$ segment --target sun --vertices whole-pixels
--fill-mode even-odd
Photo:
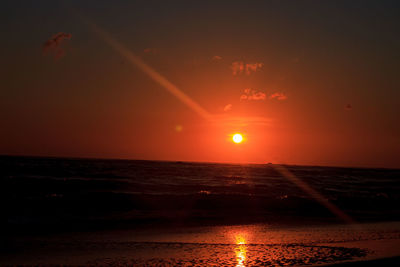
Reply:
[[[233,142],[237,144],[241,143],[243,140],[243,136],[239,133],[237,133],[233,135],[232,138]]]

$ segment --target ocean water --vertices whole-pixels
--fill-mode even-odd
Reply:
[[[2,206],[2,217],[0,231],[0,265],[29,265],[52,266],[57,265],[126,266],[283,266],[313,265],[400,255],[400,170],[296,166],[197,163],[177,162],[21,157],[1,156],[0,161],[0,194]],[[331,212],[326,206],[333,207],[352,219],[352,225]],[[298,182],[282,174],[282,169],[291,174]]]
[[[25,230],[61,230],[70,229],[128,227],[140,225],[172,223],[184,225],[197,224],[228,224],[262,222],[267,223],[281,222],[296,223],[313,221],[328,222],[341,222],[338,218],[306,192],[279,173],[273,165],[225,164],[155,161],[22,157],[14,157],[2,156],[0,160],[0,180],[1,200],[4,205],[5,224],[12,229]],[[400,216],[400,170],[384,169],[348,168],[305,166],[283,166],[289,171],[355,221],[383,221],[398,220]]]

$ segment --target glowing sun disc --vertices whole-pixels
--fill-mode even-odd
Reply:
[[[243,136],[241,134],[237,133],[238,134],[234,134],[232,138],[233,142],[238,144],[242,142],[243,140]]]

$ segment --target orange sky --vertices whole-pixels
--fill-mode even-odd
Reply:
[[[390,0],[380,4],[369,2],[356,12],[353,4],[337,5],[305,2],[301,5],[284,1],[280,4],[255,2],[253,6],[237,2],[226,5],[209,2],[164,4],[160,2],[156,7],[143,3],[98,3],[97,10],[78,2],[72,4],[75,10],[110,35],[106,38],[94,30],[76,11],[46,1],[38,6],[25,7],[20,14],[12,3],[8,3],[6,9],[11,15],[5,17],[4,31],[8,37],[1,45],[3,62],[2,67],[0,154],[174,160],[184,161],[278,163],[377,167],[400,167],[400,127],[398,123],[399,76],[397,72],[399,36],[395,33],[400,24],[394,10],[399,6]],[[173,94],[135,62],[128,58],[126,53],[130,53],[174,85],[177,91]],[[247,140],[241,144],[234,144],[229,138],[235,132],[243,133]],[[50,38],[59,32],[68,33],[62,39]],[[48,49],[43,54],[41,45],[50,39]],[[371,20],[372,13],[378,16],[381,20]],[[111,43],[124,47],[122,52]],[[210,116],[199,114],[199,108]]]

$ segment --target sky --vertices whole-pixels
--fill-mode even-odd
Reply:
[[[400,126],[399,122],[400,76],[400,2],[394,1],[139,1],[5,1],[0,4],[1,57],[0,76],[0,155],[26,155],[218,162],[263,163],[267,162],[288,164],[400,168]],[[241,133],[245,140],[240,144],[233,143],[231,138],[234,133]]]

